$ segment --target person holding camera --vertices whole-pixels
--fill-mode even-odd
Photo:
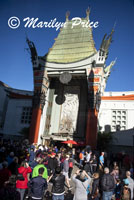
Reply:
[[[16,190],[20,193],[21,199],[22,200],[24,199],[24,195],[26,190],[28,187],[28,176],[27,178],[28,173],[31,173],[32,171],[31,167],[29,165],[26,161],[22,161],[21,165],[18,169],[18,175],[20,176],[17,176],[16,186]]]
[[[91,177],[89,177],[87,173],[86,172],[86,171],[77,170],[73,177],[72,178],[72,179],[75,184],[74,199],[72,200],[87,200],[88,196],[87,198],[87,189],[91,182]]]

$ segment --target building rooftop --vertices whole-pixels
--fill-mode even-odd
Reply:
[[[47,62],[60,63],[70,63],[80,61],[93,55],[97,52],[95,48],[92,33],[92,29],[88,27],[83,27],[81,22],[79,25],[75,26],[72,29],[72,23],[74,23],[74,20],[72,19],[70,20],[66,20],[66,25],[62,27],[58,36],[55,40],[55,42],[54,44],[46,56],[46,60]],[[81,21],[82,22],[88,23],[89,18],[87,16],[86,18],[82,18]]]
[[[133,146],[134,144],[133,145],[134,139],[134,128],[131,129],[120,131],[115,132],[113,136],[114,136],[113,139],[113,143],[114,145],[129,146]]]

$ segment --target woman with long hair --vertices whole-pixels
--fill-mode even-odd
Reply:
[[[94,173],[93,176],[92,188],[91,195],[91,199],[98,200],[99,200],[99,195],[100,197],[99,190],[99,173]]]

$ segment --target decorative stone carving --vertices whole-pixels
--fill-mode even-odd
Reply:
[[[68,84],[71,80],[72,79],[72,75],[68,72],[65,72],[61,74],[59,80],[60,78],[60,82],[64,84]]]
[[[76,130],[77,120],[79,105],[79,92],[80,92],[79,88],[74,86],[69,89],[69,87],[66,87],[64,92],[66,93],[65,96],[66,100],[65,101],[62,105],[61,112],[61,118],[59,128],[59,132],[62,133],[66,133],[66,132],[70,134],[75,132],[74,131]]]

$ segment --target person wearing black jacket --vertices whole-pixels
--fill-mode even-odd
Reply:
[[[104,168],[104,175],[102,176],[101,183],[101,187],[103,195],[103,198],[101,199],[106,200],[111,200],[114,190],[115,186],[115,184],[113,176],[109,174],[109,168],[105,167],[107,168]]]
[[[49,175],[54,174],[55,170],[58,165],[58,162],[56,158],[55,157],[56,153],[52,152],[51,155],[51,157],[49,157],[48,162],[48,167],[47,165],[48,169],[48,175],[51,176]]]
[[[60,200],[64,200],[65,186],[64,188],[65,182],[65,177],[62,173],[61,175],[61,168],[59,167],[57,167],[55,171],[55,176],[54,174],[51,180],[51,181],[53,184],[52,189],[52,193],[53,197],[51,198],[54,200],[58,200],[56,199]]]
[[[18,161],[18,157],[14,157],[13,160],[13,161],[8,167],[8,168],[11,172],[12,175],[17,175],[19,166]]]
[[[43,198],[44,193],[47,188],[47,183],[46,179],[42,177],[44,172],[44,168],[40,167],[38,171],[39,171],[39,175],[36,177],[31,179],[29,183],[28,183],[30,190],[30,195],[32,200],[42,200]]]

